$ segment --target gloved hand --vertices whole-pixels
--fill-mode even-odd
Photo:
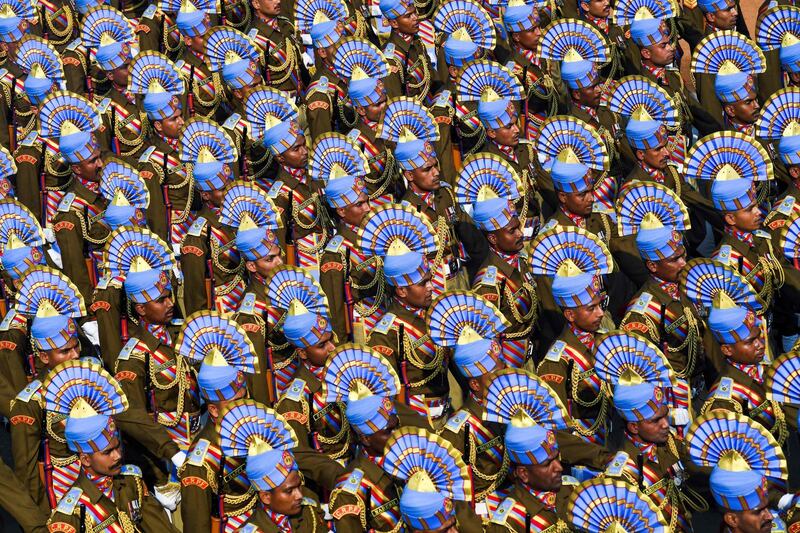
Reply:
[[[53,263],[59,268],[63,268],[63,264],[61,254],[55,250],[50,247],[47,251],[48,255]]]
[[[171,512],[175,511],[180,503],[181,499],[180,484],[176,483],[168,483],[164,485],[154,487],[153,495],[160,504],[166,509]]]
[[[56,242],[55,236],[54,232],[52,228],[44,228],[44,230],[43,230],[46,242],[51,243],[51,244]]]
[[[88,321],[81,326],[82,331],[91,343],[96,346],[100,347],[99,330],[98,325],[96,321]]]
[[[689,414],[688,410],[684,408],[672,408],[670,411],[670,416],[672,421],[672,425],[677,426],[684,426],[688,425],[690,421]]]
[[[179,452],[172,456],[170,460],[176,469],[180,469],[182,465],[183,465],[187,458],[187,454],[183,451],[179,451]]]

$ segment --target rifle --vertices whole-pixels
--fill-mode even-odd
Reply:
[[[239,150],[240,162],[240,168],[241,178],[245,179],[249,170],[248,167],[246,155],[246,140],[248,128],[247,124],[243,124],[243,131]]]
[[[350,341],[354,341],[354,331],[353,327],[354,317],[354,299],[353,297],[351,283],[349,279],[350,275],[350,267],[351,249],[346,246],[345,256],[344,275],[343,282],[344,288],[346,319],[345,324],[346,328],[346,332]]]
[[[17,147],[16,117],[15,108],[16,86],[16,77],[13,76],[10,91],[9,109],[7,119],[10,146],[9,147],[9,151],[13,154]]]
[[[42,410],[42,420],[41,435],[43,455],[43,479],[45,486],[46,495],[52,509],[54,509],[58,503],[53,487],[53,478],[52,474],[54,467],[51,460],[50,451],[49,438],[47,434],[47,410]]]
[[[172,225],[171,221],[172,215],[171,211],[172,205],[169,196],[169,190],[167,174],[168,174],[168,157],[165,151],[163,152],[162,167],[164,179],[164,183],[162,186],[162,192],[164,200],[166,215],[166,221],[168,234],[168,242],[171,241],[171,231],[172,233],[171,225]]]
[[[402,383],[403,383],[403,387],[405,399],[405,402],[408,406],[410,402],[410,394],[408,388],[409,380],[408,382],[407,367],[407,354],[405,354],[405,345],[404,341],[405,337],[405,325],[401,322],[398,329],[398,359]]]
[[[287,220],[286,218],[286,264],[292,266],[296,265],[295,245],[293,233],[294,229],[294,217],[293,210],[295,202],[295,191],[293,188],[291,191]]]
[[[117,109],[116,105],[112,101],[111,106],[111,125],[112,145],[113,151],[115,155],[119,156],[121,153],[120,145],[119,144],[119,140],[116,134],[116,121]]]
[[[224,494],[225,476],[224,472],[226,467],[227,459],[223,452],[220,458],[219,470],[217,474],[217,485],[218,489],[216,497],[217,497],[217,503],[216,507],[218,516],[219,524],[218,532],[220,533],[224,532],[227,520],[225,512]]]
[[[47,227],[48,211],[47,200],[46,177],[46,166],[45,161],[47,148],[45,142],[42,142],[39,161],[39,183],[40,189],[39,193],[40,197],[41,211],[40,220],[42,227]]]
[[[190,65],[190,69],[189,86],[187,94],[187,104],[189,111],[190,117],[193,117],[195,115],[194,100],[194,96],[193,92],[194,90],[194,86],[195,64]]]
[[[269,341],[270,333],[269,322],[265,320],[265,357],[267,366],[268,378],[268,392],[271,406],[277,401],[277,387],[272,348]]]

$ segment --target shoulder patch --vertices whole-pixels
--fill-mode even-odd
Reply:
[[[497,283],[497,275],[498,271],[496,266],[488,266],[485,271],[479,283],[482,285],[495,286]]]
[[[142,476],[142,470],[138,466],[130,464],[122,465],[121,472],[122,475],[140,477]]]
[[[290,386],[284,394],[284,398],[292,401],[299,402],[304,394],[306,383],[303,379],[297,378],[292,381]]]
[[[301,503],[301,505],[314,507],[318,507],[319,503],[315,500],[309,497],[303,497]]]
[[[97,109],[100,114],[105,114],[108,110],[110,106],[111,102],[110,98],[103,98],[97,105]]]
[[[79,487],[73,487],[62,497],[57,506],[56,511],[65,515],[72,515],[74,512],[83,493]]]
[[[24,389],[17,394],[16,399],[18,401],[25,402],[29,402],[33,397],[39,393],[42,383],[38,380],[34,380],[27,385]]]
[[[96,289],[100,290],[104,290],[107,289],[109,284],[111,280],[111,278],[110,274],[106,273],[105,273],[99,281],[97,282]]]
[[[795,198],[791,195],[787,195],[783,200],[777,207],[776,210],[780,213],[784,215],[789,216],[791,213],[795,202]]]
[[[722,377],[720,381],[711,398],[711,399],[715,399],[730,400],[732,397],[733,386],[734,384],[733,379],[729,377]]]
[[[325,76],[321,76],[318,81],[314,88],[322,92],[328,92],[330,86],[328,78]]]
[[[644,314],[653,297],[649,292],[643,292],[636,301],[631,307],[630,311],[642,314]]]
[[[139,160],[140,163],[144,163],[148,161],[154,152],[155,152],[156,148],[155,146],[151,146],[148,148],[140,155]]]
[[[152,4],[148,6],[148,8],[143,12],[142,17],[142,18],[146,18],[151,19],[155,16],[157,10],[157,6],[154,4]]]
[[[395,52],[395,45],[392,43],[387,43],[383,51],[383,54],[385,58],[387,58],[391,56],[394,56]]]
[[[57,208],[59,212],[67,212],[70,210],[71,206],[77,196],[71,192],[67,193],[59,204]]]
[[[256,296],[255,293],[246,293],[239,307],[238,312],[250,315],[254,315],[255,313]]]
[[[247,34],[250,39],[255,39],[258,34],[259,33],[257,28],[252,28]]]
[[[546,231],[551,229],[557,226],[558,224],[557,220],[555,218],[551,218],[551,219],[547,221],[540,231]]]
[[[353,128],[348,132],[347,137],[354,141],[357,141],[361,133],[357,128]]]
[[[234,113],[223,123],[223,127],[230,130],[234,129],[241,119],[241,115]]]
[[[579,481],[574,477],[570,475],[562,475],[562,485],[572,486],[580,484],[579,483]]]
[[[272,199],[276,199],[280,193],[284,183],[280,180],[275,180],[275,181],[268,191],[268,197]]]
[[[364,476],[364,472],[360,469],[356,468],[348,477],[348,478],[340,483],[340,488],[344,491],[351,494],[357,494]]]
[[[494,524],[505,525],[507,521],[509,514],[516,504],[516,500],[510,497],[506,497],[501,503],[491,514],[490,522]]]
[[[39,137],[38,131],[31,131],[25,138],[21,143],[21,145],[26,146],[32,146],[35,144]]]
[[[726,265],[730,266],[731,256],[732,249],[730,245],[722,245],[714,258],[716,260]]]
[[[381,334],[385,334],[389,331],[395,320],[397,316],[392,313],[386,313],[376,325],[373,329],[373,331]]]
[[[433,107],[446,107],[450,106],[450,100],[451,92],[448,90],[444,90],[440,92],[435,101]]]
[[[554,342],[554,343],[548,351],[544,359],[551,361],[556,362],[560,361],[563,352],[567,345],[564,341],[558,340]]]
[[[200,216],[198,216],[187,232],[187,234],[192,236],[199,237],[202,233],[207,223],[207,218]]]
[[[69,50],[74,51],[78,49],[80,47],[82,43],[82,39],[79,37],[70,42],[67,46],[65,50]]]
[[[192,451],[187,460],[187,463],[194,466],[203,466],[210,444],[209,440],[203,439],[199,439],[193,447]]]
[[[468,419],[470,414],[464,410],[460,410],[448,420],[445,425],[445,429],[446,429],[454,433],[459,433]]]
[[[8,310],[8,311],[0,324],[0,331],[8,331],[16,315],[16,311],[13,309]]]
[[[763,230],[756,230],[752,232],[754,236],[760,238],[770,238],[770,234],[767,232]]]
[[[336,235],[329,241],[325,248],[326,251],[334,253],[339,252],[343,243],[344,239],[342,235]]]
[[[618,451],[615,455],[606,468],[605,472],[607,476],[614,477],[618,477],[622,475],[624,468],[628,461],[629,457],[627,453],[623,451]]]
[[[139,341],[139,338],[131,337],[125,345],[121,350],[118,357],[118,360],[128,360]]]

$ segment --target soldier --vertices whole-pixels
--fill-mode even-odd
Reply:
[[[433,295],[432,273],[427,256],[437,249],[438,240],[430,223],[411,207],[387,205],[372,212],[360,228],[361,246],[371,254],[381,257],[384,277],[393,290],[393,300],[384,316],[370,333],[368,343],[383,355],[393,358],[400,375],[408,405],[430,419],[434,426],[441,426],[450,414],[449,386],[447,372],[449,356],[448,350],[434,346],[424,316],[432,301]]]
[[[458,84],[458,90],[461,100],[477,100],[477,114],[486,133],[488,140],[483,149],[488,152],[497,155],[510,164],[519,177],[521,187],[520,196],[516,203],[516,209],[521,215],[525,240],[530,241],[536,234],[542,222],[541,215],[543,201],[537,190],[531,171],[531,165],[533,161],[532,144],[520,143],[519,116],[515,101],[522,98],[522,87],[512,72],[496,63],[485,61],[478,61],[466,66],[461,74]]]
[[[41,11],[40,27],[42,35],[57,49],[59,53],[63,53],[64,49],[68,44],[76,35],[78,31],[77,21],[79,20],[79,14],[76,6],[64,0],[50,0],[39,4]]]
[[[562,476],[563,470],[556,431],[567,429],[568,421],[566,411],[551,389],[536,377],[523,371],[500,372],[490,382],[486,399],[487,411],[484,419],[507,424],[504,435],[506,450],[509,456],[511,479],[513,483],[503,501],[493,503],[488,531],[506,531],[525,532],[535,528],[539,530],[566,527],[565,503],[570,496],[577,481],[569,476]]]
[[[54,510],[48,525],[49,531],[77,531],[85,526],[93,528],[103,523],[108,527],[177,532],[170,522],[164,510],[146,488],[139,468],[133,465],[124,465],[120,437],[113,418],[127,408],[127,400],[119,384],[99,366],[86,362],[73,362],[62,366],[58,372],[52,373],[44,383],[44,404],[47,411],[56,413],[65,418],[65,437],[69,449],[77,454],[82,468],[81,474]]]
[[[755,121],[758,115],[759,105],[755,84],[755,75],[764,71],[766,66],[763,54],[754,42],[742,35],[717,32],[705,37],[693,54],[692,71],[695,75],[698,99],[700,103],[718,123],[718,130],[731,130],[753,135]],[[727,51],[735,48],[738,52],[728,60]]]
[[[251,506],[255,497],[243,469],[242,458],[225,456],[222,452],[219,422],[225,406],[247,396],[245,374],[253,374],[259,367],[253,346],[244,330],[230,318],[224,317],[215,311],[199,311],[188,318],[183,326],[176,345],[176,353],[192,365],[200,364],[197,377],[199,387],[208,409],[209,419],[194,439],[187,453],[188,458],[179,472],[181,481],[181,514],[184,530],[210,533],[217,522],[221,533],[233,532],[242,526],[249,516],[247,508]]]
[[[264,184],[280,213],[286,231],[282,243],[292,244],[292,251],[287,247],[286,262],[314,270],[319,270],[319,258],[331,232],[330,223],[318,192],[308,180],[308,153],[305,136],[299,125],[297,113],[282,94],[268,89],[263,89],[251,93],[247,100],[247,117],[253,128],[254,137],[260,139],[273,155],[278,165],[278,174],[272,182]]]
[[[163,55],[156,52],[143,52],[138,55],[130,67],[129,92],[143,95],[143,107],[149,120],[152,131],[146,141],[148,147],[139,158],[140,174],[147,182],[151,200],[147,215],[148,227],[172,246],[180,245],[192,223],[191,203],[192,197],[191,180],[179,158],[180,135],[184,126],[182,98],[185,93],[185,84],[176,66]]]
[[[92,222],[105,208],[106,201],[98,195],[101,171],[103,164],[98,136],[103,124],[95,106],[80,95],[64,92],[53,92],[42,102],[40,116],[42,136],[57,139],[60,155],[71,165],[72,179],[65,189],[65,195],[58,206],[57,214],[53,218],[53,227],[61,255],[64,272],[76,283],[85,299],[91,297],[96,281],[87,268],[86,256],[88,244],[92,242],[91,231]],[[81,110],[77,115],[75,109]]]
[[[30,317],[30,333],[37,366],[41,368],[38,378],[19,390],[10,411],[11,431],[11,449],[14,460],[14,470],[30,496],[45,513],[54,508],[77,478],[81,468],[77,457],[65,446],[62,418],[44,410],[42,383],[51,371],[65,361],[77,360],[81,352],[81,345],[75,320],[86,315],[86,309],[82,298],[76,287],[60,272],[44,267],[38,266],[29,270],[21,280],[16,309],[9,312],[12,318],[16,312],[21,317]],[[45,476],[41,477],[39,467],[40,452],[43,460]]]
[[[219,73],[212,73],[206,55],[205,37],[212,26],[211,16],[215,9],[214,3],[209,1],[185,0],[181,5],[176,18],[176,25],[182,37],[184,46],[180,58],[176,63],[187,85],[187,109],[189,117],[199,116],[213,120],[220,120],[223,115],[219,106],[226,100],[223,83]]]
[[[621,448],[604,472],[605,476],[625,479],[650,497],[654,505],[658,507],[669,522],[673,531],[691,531],[691,510],[707,511],[707,506],[700,495],[688,488],[689,475],[682,461],[686,454],[682,439],[675,433],[670,421],[675,398],[671,395],[674,376],[667,360],[657,348],[638,335],[613,332],[599,340],[596,352],[595,368],[599,376],[613,388],[613,404],[623,420],[625,430]]]
[[[481,238],[474,235],[474,230],[457,204],[450,183],[440,175],[438,155],[431,144],[438,136],[433,117],[427,110],[412,100],[404,97],[390,101],[387,107],[382,124],[382,137],[397,143],[394,151],[396,160],[409,186],[400,202],[420,212],[435,229],[439,247],[431,265],[434,290],[437,295],[447,288],[466,288],[468,283],[464,259],[475,250]],[[411,131],[407,125],[408,119],[416,131]]]
[[[181,245],[181,267],[184,277],[184,305],[186,313],[208,308],[223,312],[234,312],[238,307],[245,290],[245,281],[241,266],[241,259],[235,248],[233,230],[220,222],[219,215],[226,188],[233,179],[237,152],[229,135],[217,123],[197,117],[188,121],[181,134],[180,158],[190,169],[194,184],[202,202],[202,207],[196,214],[195,219]]]
[[[399,508],[406,530],[410,533],[430,533],[439,532],[452,533],[461,530],[460,522],[467,517],[456,516],[455,502],[467,503],[471,500],[472,488],[464,461],[446,440],[424,429],[402,427],[394,432],[387,442],[383,468],[390,476],[405,482],[399,502]]]
[[[631,301],[620,326],[624,331],[644,335],[663,352],[676,374],[672,389],[674,406],[688,411],[689,417],[695,411],[692,401],[696,394],[704,388],[702,377],[704,366],[703,340],[704,326],[698,310],[688,301],[678,285],[679,275],[686,264],[687,251],[683,243],[683,231],[688,227],[688,212],[678,197],[663,185],[652,183],[633,183],[624,189],[618,204],[618,224],[622,235],[632,234],[639,254],[648,272],[648,279]],[[672,412],[672,423],[676,426],[676,412]]]
[[[301,0],[296,3],[295,21],[301,34],[309,34],[313,45],[314,73],[306,90],[305,101],[309,135],[312,139],[316,139],[319,135],[328,131],[336,131],[345,132],[355,126],[357,117],[346,96],[347,86],[345,82],[333,68],[334,50],[344,31],[344,22],[348,14],[344,0],[333,0],[322,3],[315,3],[308,0]]]
[[[23,80],[26,74],[17,64],[16,60],[18,50],[23,39],[38,22],[36,8],[31,0],[4,0],[0,5],[0,49],[7,57],[0,81],[3,95],[0,99],[2,103],[2,125],[7,127],[0,128],[0,145],[9,147],[12,152],[17,148],[18,138],[16,128],[21,125],[18,121],[18,116],[26,125],[34,113],[30,104],[24,96]]]
[[[174,471],[185,462],[186,451],[200,428],[198,390],[191,369],[185,361],[176,357],[173,349],[177,328],[175,323],[171,274],[175,261],[166,244],[149,230],[131,227],[121,227],[110,236],[104,254],[108,276],[123,279],[130,315],[122,319],[120,334],[125,343],[114,364],[115,374],[130,402],[130,409],[118,417],[119,426],[130,440],[127,447],[130,452],[140,454],[142,463],[150,468],[155,479],[155,492],[160,501],[174,512],[179,488]]]
[[[687,439],[687,447],[692,461],[700,467],[711,468],[710,481],[711,494],[722,516],[723,528],[734,533],[743,533],[747,531],[767,531],[772,527],[773,517],[778,518],[770,509],[771,491],[776,484],[783,484],[787,477],[787,467],[775,439],[760,425],[742,415],[734,413],[713,412],[697,421]]]
[[[556,393],[575,423],[572,431],[587,441],[604,445],[608,420],[608,400],[603,383],[595,373],[593,351],[604,317],[605,296],[600,276],[609,272],[612,267],[610,254],[601,241],[586,231],[575,228],[555,228],[539,235],[535,241],[531,261],[534,275],[546,275],[552,278],[552,293],[555,304],[561,308],[566,325],[537,368],[537,373]],[[566,250],[578,250],[577,254],[568,254]]]
[[[320,531],[325,527],[319,503],[312,492],[306,488],[291,449],[298,441],[288,423],[276,412],[252,400],[238,400],[227,405],[223,410],[219,425],[223,453],[241,460],[246,456],[245,473],[257,495],[259,505],[248,512],[249,516],[239,531],[246,533],[255,533],[261,531],[294,531],[300,533]]]
[[[282,4],[278,2],[263,0],[252,0],[253,16],[246,32],[265,54],[266,84],[274,89],[284,91],[294,96],[299,96],[308,77],[303,60],[301,48],[296,38],[297,32],[289,17],[281,16]]]
[[[248,333],[258,356],[260,372],[256,373],[248,387],[253,397],[262,402],[273,402],[281,395],[293,372],[295,360],[286,340],[274,331],[279,315],[268,303],[265,281],[270,272],[282,264],[282,253],[276,233],[279,225],[278,213],[270,200],[262,190],[251,184],[235,184],[227,190],[220,214],[220,223],[235,229],[234,245],[244,264],[246,279],[245,293],[238,307],[236,319]]]
[[[344,402],[347,419],[361,448],[350,460],[330,496],[329,507],[337,531],[352,533],[370,529],[390,531],[402,524],[398,500],[398,490],[390,474],[383,469],[387,442],[399,426],[429,428],[424,418],[420,417],[405,405],[393,399],[401,390],[400,380],[390,361],[372,349],[359,345],[348,345],[338,348],[328,361],[325,373],[326,401]]]
[[[502,486],[508,472],[504,447],[501,435],[501,427],[495,423],[482,421],[487,409],[486,398],[489,383],[495,373],[506,367],[501,354],[501,345],[504,333],[508,325],[502,314],[492,303],[483,297],[461,291],[445,292],[432,303],[428,316],[432,339],[436,345],[454,349],[453,362],[467,386],[464,404],[445,424],[440,434],[461,454],[470,469],[474,493],[474,506],[456,502],[457,513],[475,513],[472,520],[462,522],[461,529],[466,532],[481,531],[481,521],[489,517],[488,497]]]
[[[337,215],[337,235],[330,240],[321,258],[320,281],[328,300],[332,327],[337,339],[341,341],[348,339],[363,343],[366,339],[366,331],[373,328],[385,308],[385,291],[377,272],[377,257],[368,257],[359,245],[358,229],[371,207],[364,180],[367,172],[367,160],[352,139],[337,133],[332,132],[319,137],[312,153],[310,175],[314,181],[324,186],[325,199]]]
[[[387,93],[385,86],[389,72],[386,61],[380,50],[369,42],[352,38],[346,38],[337,46],[333,61],[333,67],[347,82],[347,95],[358,116],[357,124],[347,135],[359,145],[369,162],[369,173],[365,179],[370,201],[377,205],[391,203],[394,199],[398,184],[396,180],[396,162],[391,150],[387,150],[384,140],[377,137],[378,124],[386,107]]]
[[[762,318],[755,314],[762,310],[753,292],[747,285],[742,285],[743,277],[738,275],[729,268],[716,263],[698,260],[689,265],[686,275],[688,290],[698,293],[698,302],[708,308],[708,326],[724,359],[717,379],[709,388],[708,398],[702,409],[701,414],[717,409],[727,410],[742,413],[758,422],[774,435],[779,444],[784,443],[791,429],[795,429],[797,421],[796,410],[768,400],[763,382],[764,368],[761,364],[765,357],[766,337]],[[697,279],[698,275],[707,276],[710,282]],[[715,282],[721,286],[713,288],[709,286]]]
[[[759,16],[757,28],[757,42],[764,53],[766,64],[765,72],[758,76],[758,96],[761,101],[766,101],[772,94],[785,87],[797,87],[800,82],[800,64],[798,60],[800,49],[790,36],[792,31],[797,25],[800,20],[796,7],[791,5],[785,6],[775,5]],[[778,21],[782,21],[780,27],[774,24]]]
[[[671,531],[670,526],[661,513],[637,487],[624,481],[601,477],[583,482],[575,487],[566,507],[567,523],[577,530],[591,528],[593,524],[601,522],[614,530],[640,528]],[[634,508],[637,510],[634,517],[629,510]]]
[[[282,268],[275,271],[266,280],[268,298],[273,308],[283,315],[281,328],[282,332],[294,351],[293,357],[298,361],[287,390],[278,401],[276,409],[289,423],[298,439],[295,455],[305,476],[313,479],[318,486],[331,490],[342,471],[341,465],[335,462],[352,454],[352,440],[341,403],[328,403],[324,396],[322,379],[325,369],[325,364],[335,347],[336,340],[331,329],[327,304],[322,290],[312,277],[299,269]]]
[[[136,164],[140,155],[147,147],[145,141],[149,133],[149,125],[146,114],[137,104],[136,98],[129,88],[131,66],[137,40],[130,21],[119,11],[107,6],[94,9],[84,20],[82,31],[83,45],[77,45],[66,52],[64,61],[67,67],[67,87],[78,93],[86,91],[89,96],[97,99],[105,110],[103,116],[106,133],[104,143],[107,148],[130,164]],[[98,85],[94,80],[95,70],[104,83]],[[90,50],[95,51],[92,63]],[[88,86],[84,87],[84,79]]]
[[[509,325],[500,342],[504,364],[514,368],[521,368],[533,350],[533,343],[528,341],[536,321],[538,302],[524,247],[524,237],[520,220],[514,208],[515,200],[520,196],[522,188],[518,177],[510,165],[497,156],[486,153],[480,153],[469,157],[460,175],[456,188],[456,197],[465,210],[469,209],[474,223],[483,233],[488,243],[489,252],[473,281],[473,291],[490,301],[500,309]]]

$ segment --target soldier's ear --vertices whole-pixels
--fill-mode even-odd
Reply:
[[[729,511],[724,513],[723,517],[723,521],[726,525],[731,531],[737,530],[738,526],[739,518],[737,514]]]
[[[340,219],[344,219],[345,209],[343,208],[336,208],[335,211],[337,215],[338,215]]]
[[[800,178],[800,165],[790,165],[788,169],[791,178],[796,179]]]
[[[133,308],[135,313],[140,316],[144,316],[145,312],[145,308],[144,304],[135,304]]]
[[[628,432],[632,435],[638,435],[639,433],[639,427],[637,423],[631,422],[626,422],[626,428]]]
[[[731,212],[725,212],[723,216],[723,219],[726,225],[730,226],[734,226],[735,224],[735,213]]]
[[[646,267],[650,273],[655,274],[657,270],[657,266],[656,266],[655,262],[648,260],[645,263]]]
[[[486,128],[486,132],[487,136],[491,139],[495,139],[496,137],[496,132],[494,129]]]
[[[246,261],[245,263],[246,269],[250,272],[254,273],[257,272],[256,266],[254,262],[252,261]]]
[[[79,453],[79,460],[81,464],[84,468],[87,468],[91,466],[91,461],[90,463],[89,455],[84,453]]]
[[[271,501],[272,491],[261,491],[257,494],[259,494],[259,499],[264,506],[268,508],[270,507]]]
[[[472,378],[468,380],[468,386],[470,390],[476,393],[480,393],[480,384],[478,380],[479,379]]]
[[[643,59],[650,59],[651,57],[651,52],[649,48],[650,47],[646,47],[642,46],[644,47],[640,47],[640,54]]]
[[[407,297],[408,295],[408,288],[406,287],[395,287],[395,293],[398,297],[403,298]]]
[[[568,322],[573,323],[575,320],[575,310],[572,308],[566,308],[563,310],[563,314],[565,318]]]
[[[530,478],[528,470],[523,466],[516,466],[514,470],[514,474],[516,478],[523,483],[527,484]]]
[[[732,345],[728,344],[721,344],[720,347],[721,352],[727,357],[730,357],[733,353],[733,349]]]
[[[636,149],[634,153],[637,160],[638,161],[643,161],[644,157],[644,151],[639,149]]]
[[[216,404],[209,402],[207,405],[208,413],[209,415],[212,419],[216,419],[219,415],[219,410]]]
[[[161,121],[157,121],[153,121],[153,126],[157,133],[162,134],[163,132],[163,125]]]
[[[497,238],[494,232],[491,232],[486,234],[487,241],[491,244],[491,245],[496,246]]]
[[[728,104],[723,107],[724,112],[727,116],[732,117],[735,115],[734,107],[732,104]]]

